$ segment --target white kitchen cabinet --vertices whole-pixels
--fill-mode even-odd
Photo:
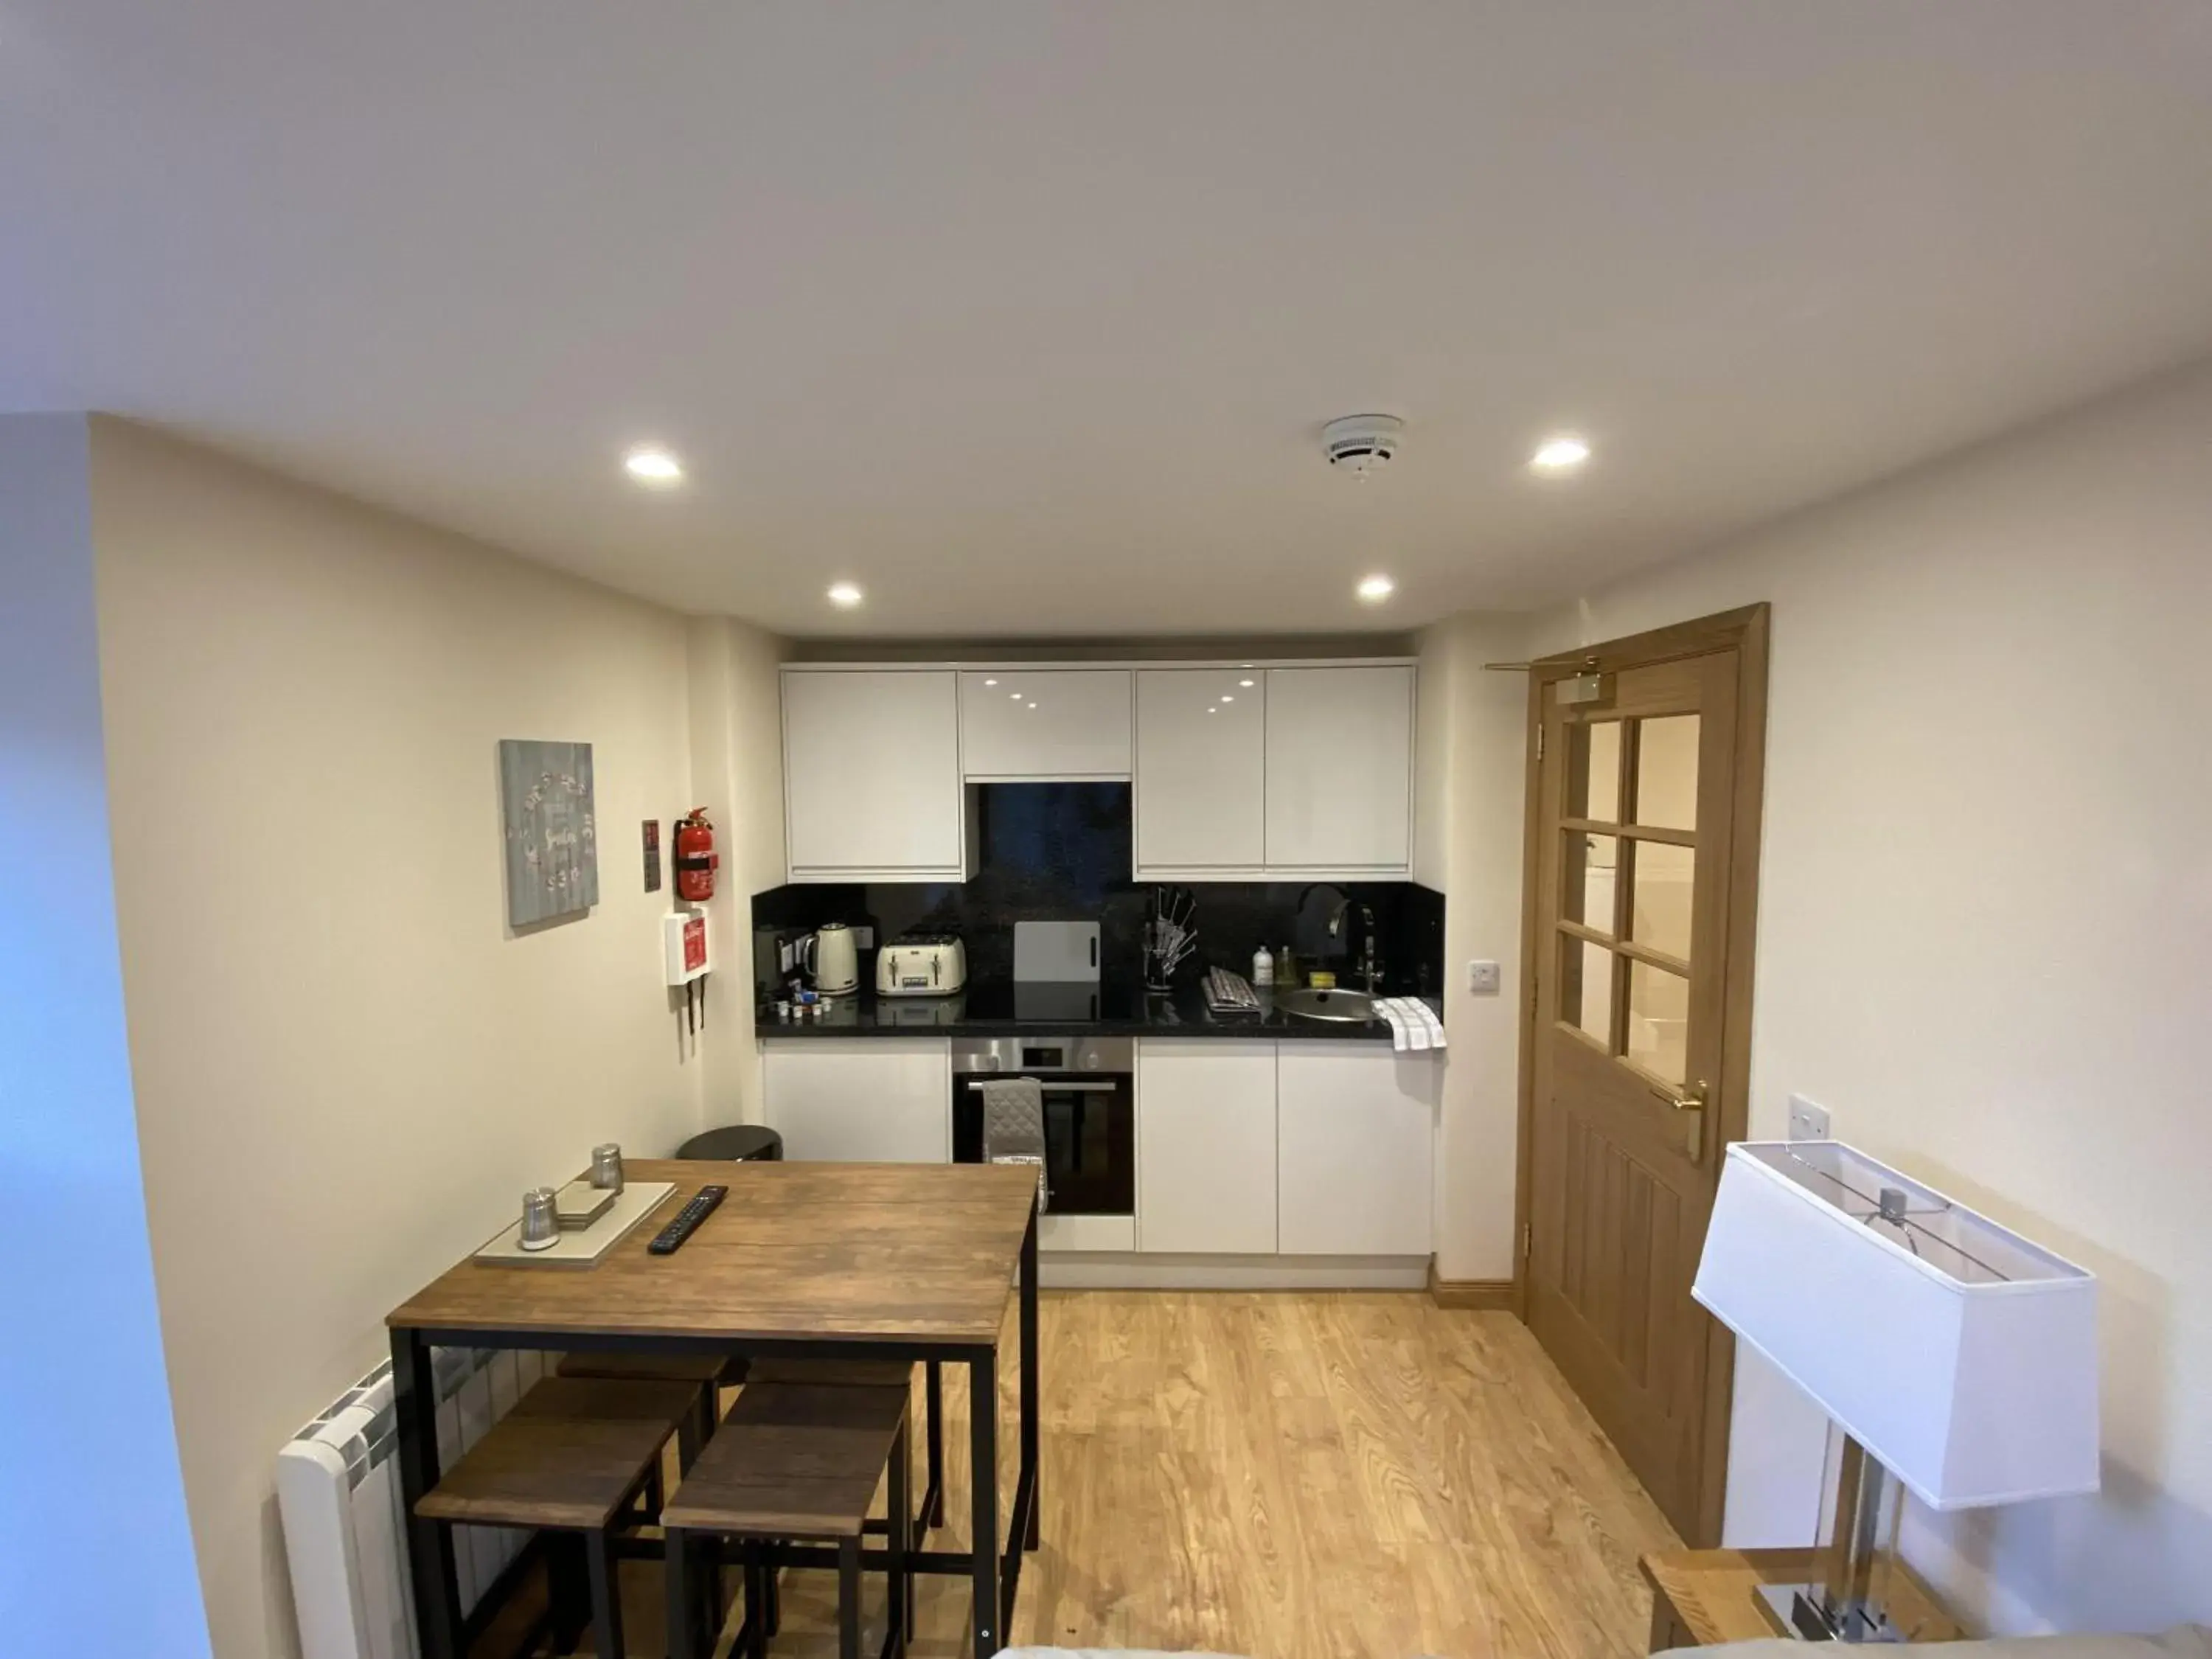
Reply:
[[[1135,863],[1138,878],[1180,875],[1197,878],[1257,872],[1267,858],[1267,712],[1262,670],[1214,669],[1143,669],[1136,672]]]
[[[1131,775],[1133,736],[1132,675],[1129,670],[1001,669],[960,673],[959,689],[962,770],[969,780],[1017,779],[1053,780],[1126,779]]]
[[[1140,1041],[1138,1057],[1137,1245],[1143,1252],[1273,1255],[1277,1249],[1277,1044],[1267,1041],[1145,1039]]]
[[[966,875],[963,798],[960,773],[957,676],[951,670],[787,671],[781,676],[788,874],[792,881],[962,880]]]
[[[1440,1066],[1431,1053],[1395,1054],[1385,1045],[1346,1042],[1283,1042],[1277,1054],[1279,1251],[1284,1255],[1427,1256],[1431,1252],[1435,1104]]]
[[[790,1160],[945,1164],[951,1161],[951,1062],[945,1038],[894,1038],[766,1040],[763,1044],[763,1075],[767,1123],[783,1137],[785,1158]]]
[[[1277,872],[1404,876],[1410,870],[1414,670],[1395,665],[1270,669],[1266,675],[1266,865]]]

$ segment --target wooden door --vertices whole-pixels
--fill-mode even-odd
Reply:
[[[1528,965],[1532,1002],[1523,1063],[1523,1299],[1529,1324],[1663,1510],[1692,1544],[1719,1542],[1733,1344],[1689,1297],[1725,1144],[1745,1131],[1765,691],[1766,608],[1762,606],[1549,659],[1532,666]]]

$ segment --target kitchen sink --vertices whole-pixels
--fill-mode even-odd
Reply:
[[[1364,992],[1349,989],[1297,989],[1277,993],[1273,1001],[1277,1009],[1288,1015],[1323,1023],[1365,1024],[1374,1018],[1374,998]]]

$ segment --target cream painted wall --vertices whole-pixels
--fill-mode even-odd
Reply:
[[[0,1648],[11,1654],[95,1656],[141,1652],[192,1659],[210,1652],[163,1352],[117,938],[98,658],[88,423],[82,415],[0,416],[0,1136],[7,1146],[11,1194],[0,1217]]]
[[[1544,618],[1535,647],[1559,650],[1765,599],[1774,605],[1772,677],[1752,1081],[1752,1133],[1779,1136],[1792,1091],[1830,1107],[1837,1132],[2080,1260],[2100,1274],[2106,1468],[2102,1496],[1911,1522],[1914,1553],[1977,1620],[1996,1629],[2137,1627],[2212,1613],[2212,1231],[2206,1214],[2212,1111],[2203,1036],[2211,970],[2212,686],[2203,665],[2212,615],[2212,368],[2202,368],[1959,457],[1601,592]],[[1810,1528],[1821,1424],[1785,1382],[1747,1362],[1738,1392],[1728,1523],[1732,1541],[1803,1541]]]
[[[1437,1273],[1443,1279],[1498,1281],[1512,1278],[1517,1121],[1517,1006],[1521,995],[1521,871],[1527,681],[1522,674],[1485,672],[1483,663],[1523,657],[1526,620],[1468,615],[1420,635],[1416,750],[1415,878],[1446,894],[1444,1015],[1449,1042],[1443,1079],[1436,1201]],[[1467,963],[1476,957],[1500,963],[1502,988],[1497,995],[1474,995],[1467,988]]]
[[[270,1472],[283,1438],[386,1352],[382,1314],[505,1221],[523,1188],[582,1166],[595,1140],[663,1154],[702,1121],[701,1068],[681,1053],[659,951],[665,896],[641,891],[636,824],[692,805],[686,623],[677,616],[114,422],[95,421],[91,453],[100,645],[120,936],[155,1269],[190,1512],[216,1652],[236,1659],[297,1650]],[[495,745],[501,737],[592,741],[602,842],[600,904],[586,918],[514,936],[506,927]]]
[[[781,678],[785,641],[739,621],[696,617],[689,625],[692,757],[695,803],[708,805],[723,861],[708,920],[720,969],[709,979],[704,1117],[708,1125],[764,1121],[758,1054],[754,1041],[750,896],[783,884],[786,873],[781,763]]]

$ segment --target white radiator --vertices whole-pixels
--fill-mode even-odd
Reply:
[[[419,1659],[404,1522],[391,1368],[387,1360],[297,1433],[278,1453],[276,1486],[304,1659]],[[542,1376],[557,1357],[529,1351],[441,1348],[434,1350],[441,1467],[451,1465]],[[461,1525],[453,1528],[461,1604],[465,1616],[527,1541],[527,1531]]]

